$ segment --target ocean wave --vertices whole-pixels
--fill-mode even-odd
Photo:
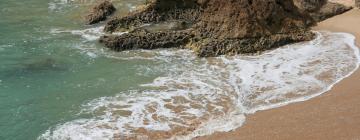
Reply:
[[[50,30],[50,34],[54,34],[69,33],[73,35],[75,35],[79,36],[84,39],[84,42],[88,42],[98,40],[101,36],[106,35],[111,35],[108,33],[104,32],[104,26],[96,26],[98,27],[93,27],[81,30],[65,30],[54,28]],[[112,35],[121,35],[129,32],[113,32]]]
[[[115,53],[111,53],[104,50],[104,48],[95,47],[97,46],[94,44],[87,44],[85,43],[92,42],[93,42],[97,40],[102,36],[108,34],[103,31],[104,30],[104,26],[99,26],[97,27],[93,27],[81,30],[67,30],[57,29],[55,28],[50,30],[50,34],[56,35],[59,34],[72,34],[72,35],[81,37],[82,41],[82,43],[79,43],[75,45],[73,45],[73,47],[79,50],[87,55],[92,58],[95,58],[100,55],[102,56],[115,57],[116,57]],[[115,32],[111,34],[118,35],[119,35],[127,33],[128,32]]]
[[[55,29],[51,29],[50,32],[52,34],[69,33],[75,35],[77,35],[83,38],[85,42],[88,41],[94,41],[100,38],[100,36],[105,35],[105,32],[103,32],[104,26],[98,26],[100,27],[96,27],[80,30],[67,30]]]
[[[48,9],[51,11],[57,12],[59,11],[63,11],[64,8],[73,7],[78,7],[91,6],[99,1],[97,0],[51,0],[48,4]],[[128,11],[132,11],[136,10],[137,6],[144,3],[146,1],[144,0],[128,0],[124,2],[124,0],[112,0],[112,4],[113,3],[118,7],[122,8],[126,8]]]
[[[224,56],[216,58],[197,58],[191,51],[179,50],[162,50],[146,51],[129,55],[128,58],[153,59],[163,64],[157,68],[145,67],[146,69],[163,70],[166,74],[147,84],[141,85],[145,89],[120,92],[117,96],[99,98],[84,104],[81,114],[90,114],[94,117],[71,121],[52,127],[39,137],[39,139],[74,139],[78,140],[85,139],[124,139],[128,138],[141,139],[190,139],[197,136],[209,135],[216,131],[229,131],[241,126],[245,120],[246,114],[251,114],[257,111],[282,106],[290,103],[308,100],[330,90],[332,86],[351,74],[359,67],[360,58],[359,51],[354,42],[355,37],[346,33],[319,32],[316,39],[312,41],[289,45],[258,55],[250,55]]]
[[[6,44],[8,45],[0,45],[0,52],[5,50],[7,48],[13,47],[15,45],[11,44]]]
[[[64,8],[71,7],[88,6],[93,4],[98,0],[51,0],[48,4],[48,9],[51,11],[62,11]]]
[[[48,3],[48,9],[51,11],[55,11],[60,10],[69,4],[70,3],[75,1],[73,0],[54,0]]]

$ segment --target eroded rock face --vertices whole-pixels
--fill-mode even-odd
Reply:
[[[317,11],[329,1],[327,0],[294,0],[294,4],[301,10],[307,12],[315,12]]]
[[[337,3],[333,3],[329,2],[328,3],[321,7],[319,11],[312,13],[309,14],[315,19],[315,20],[319,22],[325,20],[329,18],[343,13],[352,9],[352,7],[345,6]]]
[[[326,0],[294,0],[295,5],[299,8],[301,12],[304,12],[309,14],[315,21],[319,22],[329,18],[343,13],[353,8],[351,7],[345,6],[341,4],[330,2],[329,2]]]
[[[195,51],[198,55],[203,57],[227,54],[249,53],[253,53],[281,46],[290,43],[313,39],[313,35],[307,28],[315,23],[309,15],[298,10],[291,0],[268,0],[265,2],[262,0],[175,0],[171,1],[165,0],[154,0],[144,8],[125,17],[114,19],[107,23],[104,31],[111,32],[136,29],[142,25],[151,23],[154,24],[169,21],[180,21],[192,25],[185,29],[174,31],[172,30],[156,33],[144,31],[140,33],[135,31],[121,36],[109,36],[103,37],[99,40],[110,48],[118,51],[137,48],[145,49],[164,48],[171,46],[177,47],[184,46]]]
[[[291,33],[306,29],[312,22],[309,16],[300,13],[293,4],[291,0],[268,0],[265,2],[262,0],[243,0],[229,1],[225,2],[224,0],[210,0],[207,4],[200,18],[199,23],[194,27],[200,31],[198,32],[208,37],[227,39],[233,39],[268,36],[276,34]]]
[[[108,22],[104,30],[108,32],[112,32],[118,30],[122,31],[126,30],[130,30],[132,28],[140,26],[144,24],[155,23],[174,20],[181,20],[189,22],[196,22],[201,13],[200,11],[201,9],[197,3],[193,0],[154,0],[144,7],[144,8],[129,14],[128,16],[114,19]]]
[[[175,32],[177,31],[169,32],[160,32],[152,33],[148,32],[145,30],[140,30],[127,34],[126,34],[119,36],[104,36],[100,38],[100,42],[105,44],[107,47],[116,51],[121,51],[133,49],[151,49],[166,48],[170,48],[179,47],[188,43],[193,36],[190,34],[186,32]]]
[[[227,55],[234,55],[242,53],[254,53],[272,49],[281,46],[291,43],[295,43],[301,41],[305,41],[313,39],[313,32],[303,31],[304,32],[299,32],[288,34],[277,34],[269,36],[256,37],[252,38],[234,39],[212,39],[202,40],[191,44],[186,47],[192,49],[198,56],[203,57],[210,57],[222,55],[226,54]]]
[[[101,2],[94,7],[93,8],[91,12],[87,17],[86,15],[86,20],[87,24],[95,24],[101,21],[102,21],[106,20],[107,16],[111,15],[112,14],[116,11],[116,9],[111,2],[110,2],[106,0]]]

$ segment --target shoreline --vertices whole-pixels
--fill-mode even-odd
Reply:
[[[340,82],[334,85],[332,89],[314,98],[302,102],[292,103],[288,105],[268,110],[258,111],[257,113],[248,115],[247,119],[242,127],[230,132],[218,132],[213,135],[195,138],[201,140],[213,140],[225,139],[228,140],[238,140],[242,139],[246,140],[283,139],[333,139],[356,140],[360,140],[360,112],[360,88],[357,83],[360,83],[360,71],[358,68],[352,75],[344,79]],[[356,46],[360,47],[360,28],[356,28],[360,23],[360,9],[354,8],[353,10],[329,19],[319,23],[313,30],[320,31],[322,30],[336,32],[345,32],[353,34],[356,38]]]

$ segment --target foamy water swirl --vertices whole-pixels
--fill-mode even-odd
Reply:
[[[351,34],[322,32],[313,41],[289,45],[255,56],[235,56],[201,59],[194,56],[190,51],[182,50],[164,50],[146,51],[138,54],[147,53],[146,57],[141,55],[133,56],[124,59],[152,59],[162,63],[161,67],[144,69],[161,70],[167,72],[164,76],[156,78],[152,83],[141,85],[145,89],[120,92],[117,96],[100,98],[83,105],[83,114],[91,114],[95,117],[88,119],[80,119],[60,124],[46,131],[39,139],[74,139],[79,140],[84,139],[124,139],[128,138],[141,139],[190,139],[196,136],[207,135],[217,131],[228,131],[240,127],[245,120],[245,114],[251,114],[257,111],[281,106],[289,103],[307,100],[329,90],[335,84],[352,73],[357,69],[360,61],[359,52],[354,43],[355,38]]]

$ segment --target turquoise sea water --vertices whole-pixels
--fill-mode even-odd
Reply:
[[[354,43],[354,36],[344,33],[318,32],[315,40],[286,46],[258,55],[223,56],[215,58],[198,58],[190,50],[164,49],[148,51],[141,50],[117,53],[108,50],[96,41],[102,34],[103,23],[92,26],[84,25],[83,17],[96,0],[0,0],[0,140],[33,140],[37,139],[60,140],[102,140],[126,138],[151,139],[157,135],[165,139],[173,137],[186,140],[198,136],[211,134],[215,131],[228,131],[240,127],[246,119],[246,115],[261,110],[282,106],[290,103],[308,100],[329,90],[335,84],[358,68],[360,60],[359,52]],[[146,0],[112,0],[118,9],[117,15],[124,15]]]
[[[136,74],[139,65],[150,65],[150,62],[138,61],[120,61],[99,56],[94,58],[80,48],[102,49],[103,48],[94,41],[88,41],[78,35],[73,35],[69,33],[54,34],[50,31],[55,29],[70,30],[79,30],[91,27],[84,26],[81,17],[88,7],[89,3],[79,3],[67,4],[63,1],[49,0],[1,0],[0,3],[0,140],[26,140],[35,139],[51,126],[71,120],[79,117],[76,113],[80,111],[80,105],[87,101],[99,97],[113,95],[123,90],[134,88],[140,83],[144,83],[150,81],[155,75],[140,76]],[[142,1],[124,2],[135,5]],[[121,7],[124,11],[129,10],[127,5]]]

